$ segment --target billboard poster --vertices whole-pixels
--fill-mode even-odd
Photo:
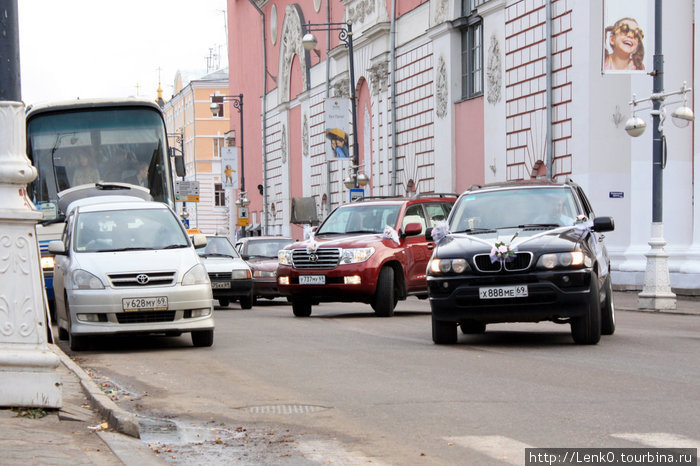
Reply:
[[[349,150],[348,134],[349,118],[348,110],[349,100],[346,98],[327,98],[324,105],[326,126],[325,131],[326,138],[329,140],[329,149],[327,153],[327,160],[344,159],[348,159],[350,155]]]
[[[602,74],[646,74],[653,70],[654,36],[654,8],[652,0],[604,0],[603,12]]]
[[[237,176],[238,158],[237,147],[225,147],[221,149],[221,172],[223,188],[231,188],[238,189],[238,174]]]

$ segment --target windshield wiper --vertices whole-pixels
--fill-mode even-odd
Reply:
[[[147,247],[125,247],[125,248],[102,250],[96,251],[99,252],[120,252],[126,251],[147,250],[153,250],[153,248]]]
[[[379,233],[375,231],[370,229],[361,229],[359,230],[353,230],[347,231],[344,233],[348,234],[365,233]]]
[[[205,254],[200,254],[200,256],[205,257],[226,257],[235,258],[235,256],[229,254],[219,253],[203,253]]]
[[[456,232],[457,233],[474,233],[478,234],[485,233],[493,233],[497,231],[495,229],[485,228],[469,228],[464,230]]]
[[[158,249],[170,249],[187,247],[187,245],[185,244],[173,244],[169,245]]]
[[[42,221],[38,223],[43,226],[49,225],[51,224],[60,223],[65,221],[65,215],[61,215],[56,218],[52,219],[42,220]]]
[[[530,224],[522,224],[515,226],[509,226],[499,227],[499,229],[511,229],[516,228],[520,229],[529,228],[555,228],[560,226],[559,224],[553,223],[534,223]]]

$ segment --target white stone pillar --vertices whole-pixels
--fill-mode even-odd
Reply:
[[[26,192],[26,185],[36,178],[37,172],[26,157],[25,108],[22,102],[0,101],[0,297],[0,407],[31,407],[60,408],[62,404],[60,376],[56,370],[61,360],[47,347],[47,325],[39,251],[35,227],[42,214],[33,209]]]
[[[664,238],[664,230],[662,222],[652,222],[651,231],[651,237],[649,241],[651,248],[646,254],[647,262],[644,288],[638,295],[638,305],[639,309],[661,310],[669,310],[676,309],[676,296],[671,289],[670,278],[668,264],[668,255],[663,248],[667,244]]]

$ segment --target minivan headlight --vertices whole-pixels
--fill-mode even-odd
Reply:
[[[451,273],[455,273],[460,274],[471,270],[471,269],[466,260],[462,258],[446,259],[438,259],[436,258],[431,261],[428,268],[428,273],[431,275],[437,275]]]
[[[203,264],[200,263],[191,268],[183,277],[182,281],[182,285],[190,285],[207,284],[211,284],[206,270]]]
[[[278,262],[283,265],[292,265],[292,251],[290,250],[280,250],[278,253]]]
[[[368,248],[357,248],[343,249],[340,260],[340,264],[348,264],[359,263],[363,262],[367,260],[372,256],[375,250],[372,246]]]
[[[539,259],[537,265],[538,268],[552,269],[557,268],[579,268],[583,266],[590,267],[592,264],[591,258],[589,257],[581,251],[572,251],[572,252],[544,254]]]
[[[104,289],[104,285],[99,278],[91,273],[81,269],[77,269],[72,272],[71,279],[72,289]]]

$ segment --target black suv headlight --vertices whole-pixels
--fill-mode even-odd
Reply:
[[[431,260],[430,264],[428,268],[428,273],[431,275],[439,275],[453,273],[460,274],[471,270],[471,269],[466,260],[462,258],[446,259],[438,259],[436,258]]]
[[[537,267],[546,269],[565,268],[574,268],[589,267],[593,264],[591,258],[581,251],[570,251],[572,252],[558,253],[551,253],[542,255],[537,262]]]

